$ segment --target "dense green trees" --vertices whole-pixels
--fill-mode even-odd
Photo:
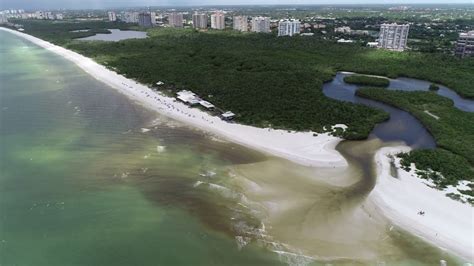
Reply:
[[[344,77],[344,80],[346,83],[353,84],[368,86],[385,87],[389,86],[390,82],[387,78],[376,77],[363,75],[352,75]]]
[[[474,181],[474,171],[472,167],[465,158],[444,149],[439,148],[432,150],[416,150],[406,153],[398,154],[402,158],[401,162],[402,166],[409,171],[411,163],[415,163],[418,170],[419,170],[418,175],[423,178],[432,180],[439,188],[444,188],[448,185],[453,185],[455,186],[460,179]],[[437,173],[442,173],[442,176],[441,176]]]

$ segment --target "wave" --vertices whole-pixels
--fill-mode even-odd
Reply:
[[[313,257],[308,256],[296,253],[280,250],[273,250],[271,251],[277,253],[280,260],[292,266],[305,266],[315,261]]]
[[[273,238],[273,236],[267,232],[267,227],[263,221],[265,218],[265,210],[261,204],[249,200],[243,193],[220,184],[201,181],[196,181],[193,186],[198,187],[205,185],[212,191],[216,192],[221,196],[234,202],[235,206],[228,208],[232,211],[230,219],[237,247],[240,250],[246,246],[253,242],[257,245],[267,249],[277,254],[280,261],[292,266],[306,266],[320,259],[306,255],[284,243],[279,242]],[[232,174],[231,179],[239,178],[239,176]],[[248,180],[245,179],[240,181],[246,182]]]

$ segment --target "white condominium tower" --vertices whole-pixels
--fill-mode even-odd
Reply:
[[[252,19],[252,31],[254,32],[258,32],[269,33],[270,31],[270,18],[268,17],[255,17],[253,18]]]
[[[158,24],[156,22],[156,12],[149,12],[151,17],[151,23],[154,25]]]
[[[111,11],[108,12],[108,17],[109,21],[110,21],[112,22],[117,20],[116,13]]]
[[[180,13],[173,12],[169,14],[168,17],[169,26],[174,27],[183,27],[183,15],[184,14]]]
[[[461,58],[465,57],[474,56],[474,31],[468,31],[470,32],[460,33],[456,45],[455,54]]]
[[[139,21],[139,13],[137,12],[125,12],[123,16],[124,21],[128,23],[138,23]]]
[[[233,19],[233,29],[236,30],[244,32],[248,31],[248,17],[246,16],[234,16]]]
[[[299,20],[283,20],[279,22],[278,27],[278,36],[292,36],[300,33],[300,28],[301,24]]]
[[[204,13],[197,13],[197,12],[192,15],[193,27],[193,28],[200,29],[206,29],[208,24],[208,15]]]
[[[8,19],[6,14],[2,13],[0,13],[0,24],[4,23],[8,23]]]
[[[395,24],[382,24],[380,28],[379,38],[378,43],[378,47],[381,48],[398,51],[402,51],[406,48],[409,30],[409,25],[407,24],[400,25],[393,23]]]
[[[225,16],[223,12],[219,11],[211,15],[211,28],[214,29],[218,29],[220,30],[225,29]]]

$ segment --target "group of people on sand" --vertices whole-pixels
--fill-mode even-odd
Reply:
[[[181,110],[176,107],[171,103],[170,103],[165,100],[163,100],[156,96],[151,95],[147,92],[142,90],[140,93],[145,94],[147,98],[151,97],[163,105],[169,110],[175,110],[191,118],[196,118],[196,116],[192,114]],[[201,116],[201,119],[211,124],[214,124],[214,121],[210,121],[212,120],[206,118],[203,116]],[[134,88],[124,83],[121,83],[124,85],[130,88]],[[162,108],[160,107],[160,109],[164,109]]]

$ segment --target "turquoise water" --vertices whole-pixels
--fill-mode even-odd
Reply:
[[[278,265],[276,255],[260,247],[248,246],[239,251],[235,238],[225,232],[230,230],[224,220],[228,219],[225,213],[211,203],[217,198],[214,193],[193,188],[193,184],[210,168],[217,176],[224,175],[227,167],[246,160],[259,161],[262,155],[237,151],[239,147],[213,141],[202,135],[170,122],[132,103],[128,99],[90,77],[70,63],[40,48],[7,33],[0,32],[0,50],[2,66],[0,70],[1,89],[0,114],[0,265],[263,265]],[[220,156],[225,150],[237,150]],[[152,131],[142,132],[146,126]],[[212,221],[203,224],[204,219]]]

